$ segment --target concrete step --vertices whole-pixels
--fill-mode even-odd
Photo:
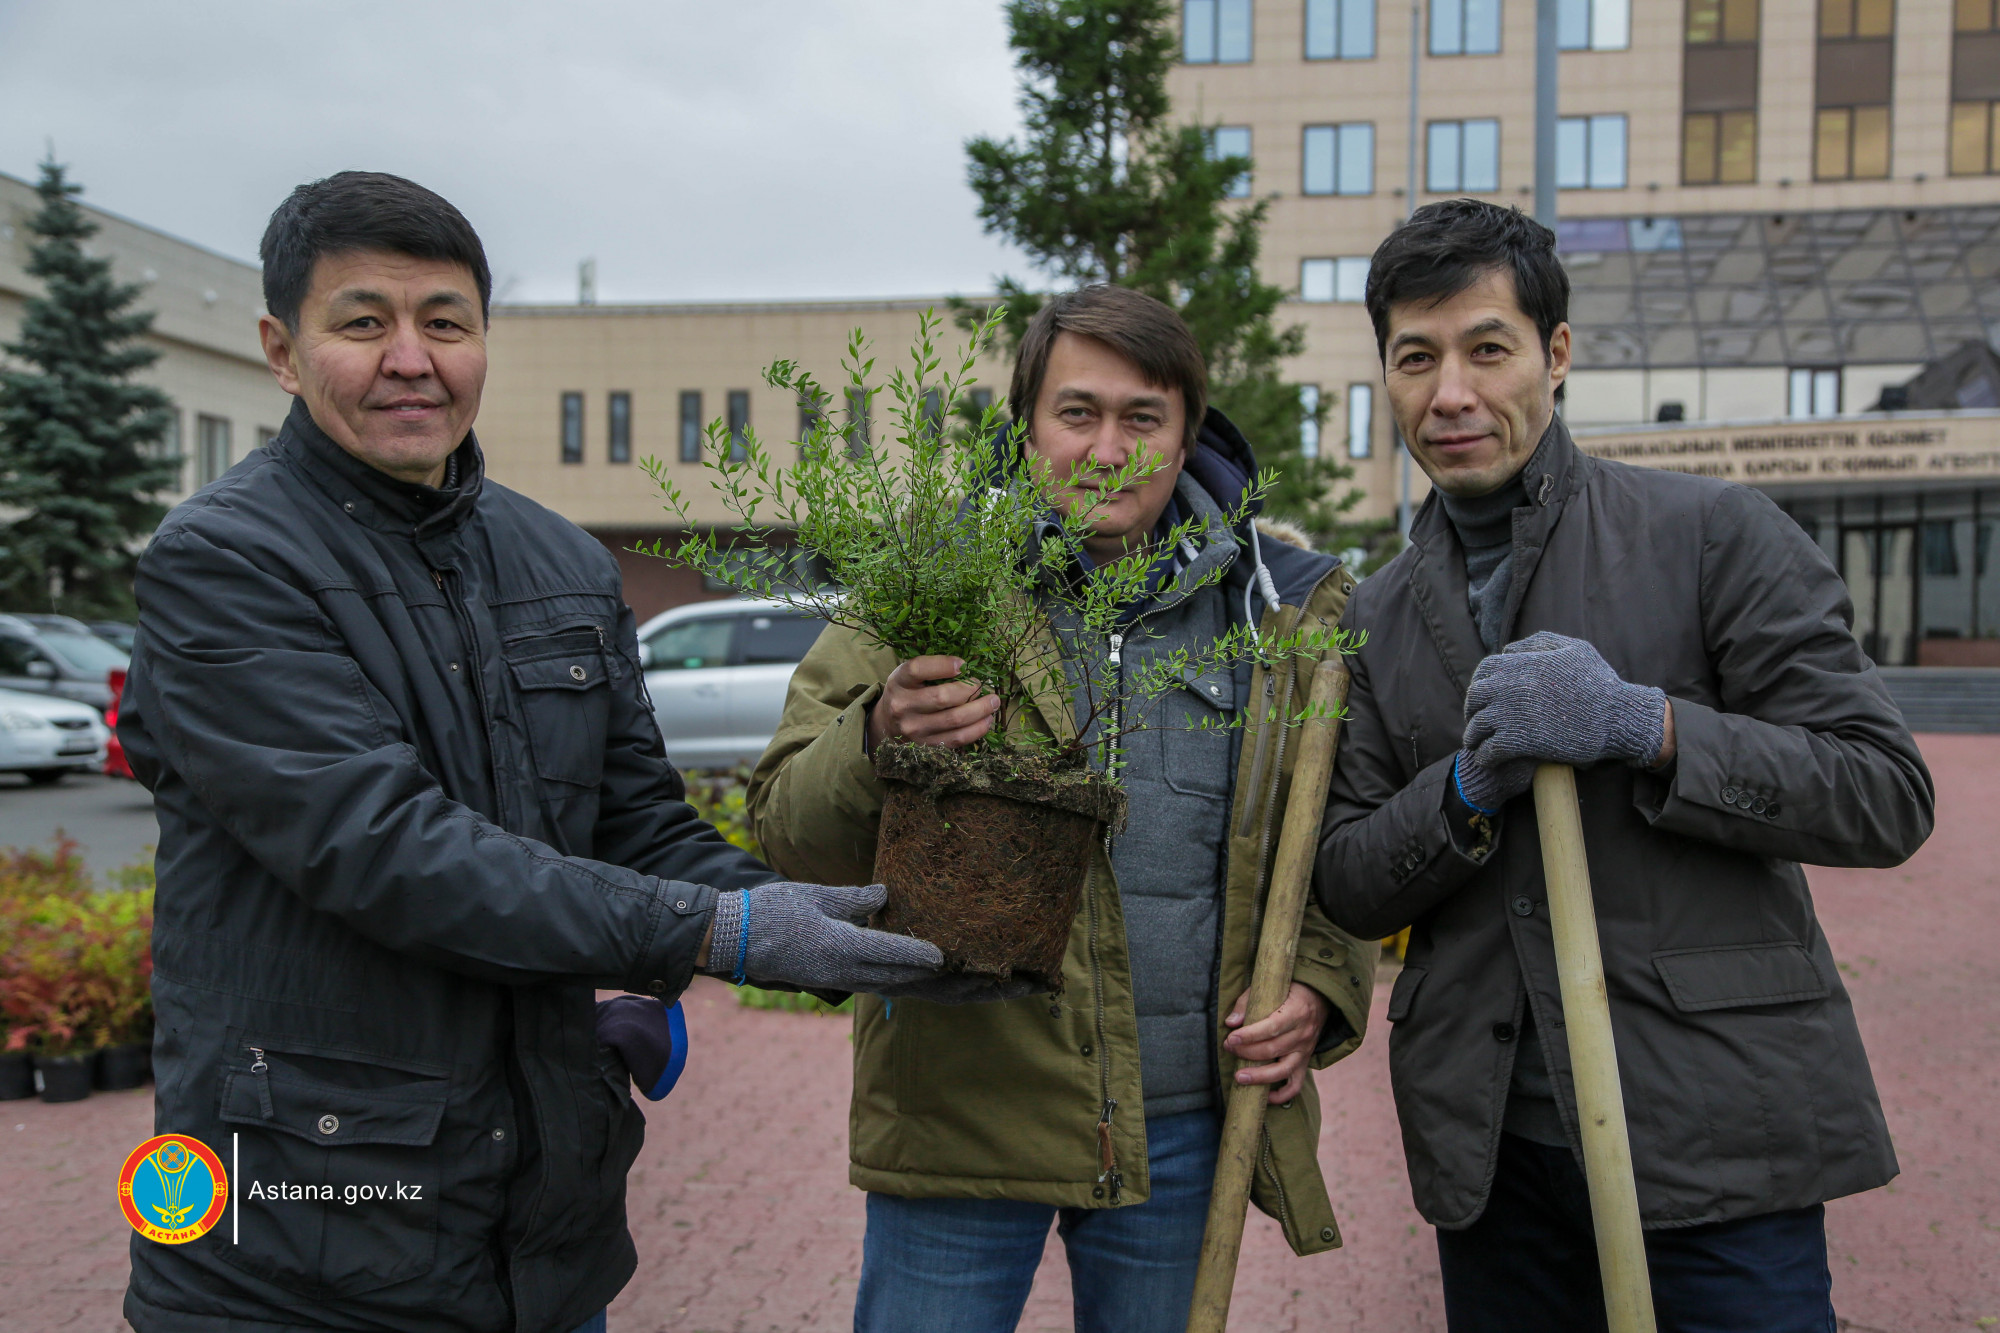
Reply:
[[[1913,732],[2000,733],[2000,668],[1883,667],[1879,671]]]

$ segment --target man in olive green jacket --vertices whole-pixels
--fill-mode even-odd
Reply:
[[[1066,954],[1063,992],[958,1006],[858,997],[850,1179],[871,1195],[856,1330],[942,1328],[968,1333],[1014,1328],[1053,1220],[1068,1244],[1079,1329],[1181,1330],[1189,1304],[1226,1082],[1270,1084],[1273,1107],[1253,1194],[1300,1255],[1334,1248],[1340,1240],[1316,1156],[1320,1116],[1309,1068],[1323,1068],[1359,1046],[1371,996],[1375,953],[1308,907],[1287,1002],[1269,1019],[1245,1028],[1240,1012],[1294,759],[1282,726],[1259,719],[1298,710],[1314,661],[1267,671],[1246,666],[1189,684],[1190,708],[1224,699],[1250,707],[1242,730],[1165,733],[1125,771],[1134,809],[1128,831],[1095,852]],[[1212,516],[1205,542],[1183,544],[1188,570],[1228,566],[1201,609],[1163,588],[1127,638],[1126,667],[1172,611],[1204,613],[1203,634],[1252,617],[1268,632],[1335,625],[1354,581],[1336,559],[1223,522],[1256,469],[1246,442],[1205,400],[1205,372],[1191,334],[1166,306],[1123,289],[1096,287],[1056,299],[1032,323],[1016,366],[1012,402],[1029,405],[1028,459],[1055,477],[1077,462],[1114,469],[1143,441],[1167,460],[1161,472],[1110,497],[1091,492],[1094,534],[1084,553],[1099,562],[1147,547],[1181,512]],[[996,701],[969,681],[927,686],[961,670],[950,657],[903,662],[851,630],[825,631],[793,676],[781,725],[750,784],[750,817],[772,865],[829,882],[870,882],[884,791],[869,754],[887,736],[960,747],[990,730]],[[1030,713],[1023,725],[1070,737],[1078,723],[1061,701]],[[1078,492],[1051,484],[1050,504],[1069,513]]]

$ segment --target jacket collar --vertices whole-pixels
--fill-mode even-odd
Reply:
[[[1467,688],[1479,661],[1486,655],[1470,612],[1463,554],[1455,530],[1443,510],[1439,493],[1434,490],[1412,522],[1411,543],[1416,549],[1417,566],[1410,589],[1443,662],[1462,693]],[[1553,529],[1584,477],[1580,455],[1559,415],[1552,420],[1521,476],[1528,502],[1514,511],[1511,573],[1501,633],[1511,640],[1513,626]]]
[[[283,429],[270,447],[305,473],[354,519],[379,530],[421,539],[458,530],[474,512],[483,486],[483,455],[472,432],[468,432],[455,454],[457,487],[447,490],[401,481],[366,464],[338,445],[319,427],[301,399],[295,398]]]

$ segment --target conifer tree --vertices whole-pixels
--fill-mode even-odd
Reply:
[[[1201,346],[1211,374],[1211,402],[1242,429],[1263,464],[1282,474],[1267,501],[1268,511],[1299,523],[1321,540],[1340,538],[1341,518],[1361,494],[1340,486],[1354,471],[1333,457],[1305,458],[1300,437],[1306,417],[1297,385],[1286,382],[1279,362],[1304,350],[1304,328],[1274,323],[1284,290],[1261,279],[1257,263],[1270,200],[1233,200],[1232,187],[1252,167],[1248,158],[1211,155],[1211,126],[1172,122],[1166,79],[1179,45],[1169,0],[1009,0],[1006,10],[1027,131],[1019,142],[978,138],[968,143],[969,175],[986,229],[1018,245],[1047,278],[1065,288],[1106,281],[1146,292],[1181,312]],[[1005,276],[996,285],[1008,311],[1009,347],[1017,344],[1041,297],[1021,282]],[[1323,420],[1333,398],[1324,395],[1317,416]]]
[[[65,168],[49,159],[36,186],[42,207],[25,224],[34,238],[27,271],[43,281],[43,294],[27,300],[18,340],[3,348],[14,364],[0,365],[0,506],[15,513],[0,534],[0,597],[19,609],[46,609],[81,615],[130,613],[138,541],[154,529],[166,510],[153,496],[174,485],[180,459],[161,456],[160,445],[171,426],[171,402],[158,388],[130,382],[132,376],[155,362],[161,353],[138,340],[151,329],[154,314],[129,310],[142,289],[112,280],[110,259],[88,255],[83,244],[99,230],[75,201],[82,188],[65,180]]]

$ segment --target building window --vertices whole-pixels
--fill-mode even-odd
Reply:
[[[1248,127],[1234,126],[1221,126],[1210,130],[1208,138],[1208,154],[1211,160],[1230,158],[1252,159],[1251,131]],[[1246,198],[1252,193],[1252,172],[1248,168],[1231,181],[1226,196],[1233,198]]]
[[[1309,459],[1317,458],[1319,454],[1321,431],[1319,418],[1320,406],[1320,387],[1315,384],[1303,384],[1298,386],[1301,416],[1299,448],[1302,457]]]
[[[686,463],[700,462],[703,441],[702,396],[701,391],[682,391],[679,396],[679,461]]]
[[[1349,386],[1347,408],[1347,454],[1350,459],[1364,459],[1372,456],[1372,384],[1356,383]]]
[[[1426,189],[1433,193],[1490,193],[1499,189],[1499,121],[1492,119],[1432,122],[1427,126]]]
[[[1884,179],[1890,175],[1890,104],[1892,100],[1894,0],[1819,0],[1814,157],[1814,175],[1819,180]]]
[[[1368,257],[1308,258],[1301,262],[1300,300],[1317,303],[1358,303],[1364,301],[1370,262]]]
[[[730,443],[730,456],[733,461],[742,461],[747,458],[747,438],[750,416],[750,393],[745,390],[730,390],[727,395],[727,424]]]
[[[1817,112],[1815,148],[1815,177],[1820,180],[1883,179],[1889,176],[1889,107],[1885,106],[1822,108]]]
[[[1558,45],[1561,50],[1610,50],[1627,49],[1630,44],[1630,0],[1558,0]]]
[[[1302,193],[1309,195],[1366,195],[1373,192],[1373,125],[1368,122],[1337,125],[1311,125],[1304,128],[1302,139],[1303,149]]]
[[[968,392],[967,399],[973,412],[982,418],[988,409],[992,406],[994,398],[994,391],[989,388],[974,388]]]
[[[1793,368],[1789,374],[1788,415],[1797,418],[1839,416],[1841,409],[1840,397],[1841,375],[1839,368]]]
[[[1252,36],[1251,0],[1183,0],[1183,58],[1186,63],[1243,63],[1251,60]]]
[[[561,461],[566,464],[579,464],[583,462],[584,409],[583,394],[579,392],[562,392],[560,400],[560,433]]]
[[[1759,65],[1759,0],[1688,0],[1683,59],[1683,183],[1692,185],[1748,183],[1755,180]]]
[[[231,436],[231,422],[226,419],[199,414],[197,418],[197,486],[203,486],[219,478],[229,469],[232,459]]]
[[[1995,0],[1956,0],[1951,81],[1952,108],[1949,135],[1949,171],[1955,175],[2000,174],[2000,93],[2000,24],[1996,24]]]
[[[1583,117],[1564,117],[1558,121],[1557,162],[1558,187],[1565,189],[1623,189],[1627,183],[1626,161],[1627,119],[1624,114],[1606,114]]]
[[[613,463],[629,463],[631,459],[631,394],[624,391],[613,391],[608,396],[608,460]]]
[[[1952,105],[1949,169],[1952,175],[1975,175],[2000,173],[2000,155],[1994,152],[1994,123],[2000,116],[2000,102],[1957,102]]]
[[[926,437],[934,439],[943,434],[946,414],[942,388],[931,387],[924,390],[920,400],[920,414],[921,426]]]
[[[1432,56],[1497,54],[1501,48],[1501,0],[1431,0],[1429,51]]]
[[[870,445],[870,404],[867,390],[850,386],[845,393],[846,421],[846,433],[849,453],[857,458],[863,457]]]
[[[1375,55],[1376,0],[1307,0],[1305,22],[1305,58],[1309,60],[1344,59],[1348,60],[1369,59]]]
[[[150,456],[160,460],[174,460],[173,475],[169,485],[172,491],[179,492],[184,489],[185,466],[186,462],[183,451],[183,427],[182,414],[177,407],[169,412],[167,428],[160,440],[150,447]]]

